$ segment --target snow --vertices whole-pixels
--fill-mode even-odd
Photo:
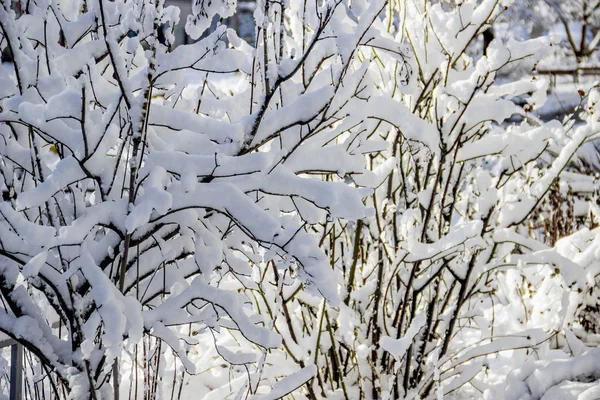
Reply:
[[[509,378],[510,383],[505,392],[506,400],[518,399],[525,395],[532,399],[553,399],[560,395],[565,396],[568,392],[573,397],[562,397],[565,398],[585,398],[597,391],[598,383],[590,384],[589,381],[599,380],[600,374],[598,361],[599,349],[590,349],[582,355],[568,359],[558,359],[546,362],[541,361],[512,372]],[[578,378],[584,380],[578,382]]]
[[[409,348],[412,344],[415,337],[424,326],[426,322],[426,317],[425,313],[419,313],[412,321],[406,332],[406,335],[399,339],[394,339],[387,336],[382,337],[381,342],[382,348],[392,354],[395,359],[399,361],[403,358]]]
[[[303,369],[297,371],[283,379],[278,381],[273,384],[269,394],[261,396],[251,396],[250,399],[257,400],[275,400],[285,396],[301,386],[316,375],[317,369],[314,364],[303,368]]]

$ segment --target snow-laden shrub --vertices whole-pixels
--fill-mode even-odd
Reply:
[[[266,310],[257,299],[264,295],[267,273],[274,274],[278,289],[293,283],[335,305],[339,303],[335,276],[312,226],[326,220],[363,218],[369,214],[362,201],[376,176],[366,169],[364,154],[386,149],[387,143],[370,139],[375,117],[393,112],[393,103],[369,102],[373,85],[369,76],[376,58],[356,53],[360,45],[372,41],[402,63],[403,56],[395,42],[381,41],[372,26],[386,4],[382,0],[351,6],[341,1],[265,2],[256,13],[258,47],[252,48],[223,25],[208,35],[205,31],[214,15],[228,16],[236,6],[230,2],[197,2],[187,24],[191,35],[205,37],[196,43],[172,49],[158,41],[158,31],[178,23],[179,11],[158,1],[6,1],[0,3],[0,47],[12,55],[11,63],[0,66],[0,184],[3,196],[0,206],[0,331],[20,342],[43,370],[47,396],[76,399],[150,395],[163,383],[166,359],[179,363],[190,374],[204,369],[188,357],[199,337],[217,341],[232,336],[234,346],[216,346],[222,361],[245,369],[244,381],[236,389],[240,396],[270,389],[261,380],[268,350],[281,347],[282,340]],[[308,361],[300,360],[298,368],[306,367],[288,381],[272,387],[272,397],[297,388],[316,374]],[[136,389],[118,386],[125,367],[132,368]],[[166,30],[166,45],[173,39]]]
[[[527,58],[534,65],[550,45],[547,37],[522,42],[493,40],[484,56],[468,57],[466,49],[505,8],[501,1],[462,1],[458,6],[407,1],[395,3],[386,9],[386,18],[379,22],[380,29],[387,31],[386,39],[407,44],[412,51],[408,66],[395,62],[393,53],[365,45],[360,50],[364,58],[377,57],[381,62],[373,65],[375,90],[369,101],[378,110],[388,110],[387,114],[371,112],[370,116],[376,123],[368,134],[385,139],[391,147],[369,157],[371,169],[377,176],[374,194],[368,197],[367,205],[373,207],[376,214],[357,223],[329,222],[321,225],[322,241],[335,268],[344,303],[335,308],[284,287],[283,304],[275,324],[282,333],[290,359],[313,359],[319,369],[313,382],[316,396],[343,398],[435,398],[439,396],[478,398],[491,393],[495,384],[501,385],[510,369],[532,358],[568,327],[563,322],[575,319],[574,311],[582,304],[578,294],[591,286],[588,272],[544,244],[544,231],[532,233],[529,222],[556,185],[577,150],[599,132],[593,93],[588,104],[590,112],[582,124],[539,121],[530,111],[544,103],[548,82],[530,77],[512,82],[495,80],[499,69]],[[538,292],[534,301],[519,291],[523,266],[549,290]],[[414,78],[407,85],[396,76],[401,67],[411,70]],[[512,100],[521,96],[528,100],[523,108]],[[547,305],[553,307],[549,313],[541,310]],[[504,362],[510,353],[514,363]]]

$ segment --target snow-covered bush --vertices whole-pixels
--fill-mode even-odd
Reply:
[[[0,5],[0,46],[12,55],[12,62],[0,68],[0,184],[3,196],[0,206],[0,331],[20,342],[41,367],[47,395],[58,398],[109,398],[127,393],[133,397],[141,396],[161,389],[167,359],[181,364],[188,373],[203,369],[188,357],[197,338],[232,339],[235,346],[215,346],[224,362],[245,367],[244,383],[236,389],[241,396],[270,389],[261,387],[267,351],[283,344],[258,299],[265,293],[265,274],[274,274],[279,291],[291,281],[337,305],[338,295],[329,261],[312,226],[326,220],[363,218],[369,214],[362,201],[374,175],[367,171],[364,154],[384,149],[385,142],[368,140],[372,126],[368,74],[373,59],[355,53],[360,44],[378,38],[370,29],[386,2],[355,3],[310,1],[266,2],[256,11],[258,47],[252,48],[223,25],[194,44],[170,49],[171,34],[166,30],[166,45],[158,41],[158,30],[177,24],[179,11],[158,1],[4,1]],[[233,4],[219,1],[197,3],[188,21],[189,34],[201,37],[214,14],[229,16]],[[314,376],[314,367],[309,367],[273,388],[272,396],[294,389]],[[141,373],[134,386],[118,388],[123,365]],[[379,45],[390,46],[398,60],[404,59],[394,42]]]
[[[322,225],[323,243],[334,266],[344,302],[336,309],[291,291],[284,296],[284,318],[276,322],[289,344],[289,357],[299,359],[303,353],[318,365],[317,379],[313,381],[317,395],[347,398],[434,398],[439,395],[478,397],[485,391],[496,394],[512,365],[505,355],[515,353],[514,361],[526,360],[567,329],[564,323],[581,303],[577,293],[593,286],[591,275],[545,245],[543,232],[529,233],[531,216],[536,213],[579,147],[600,132],[593,112],[582,125],[541,122],[529,112],[545,100],[547,82],[531,77],[515,82],[495,82],[499,69],[527,58],[534,64],[549,45],[547,37],[523,42],[494,40],[487,49],[487,56],[468,57],[467,48],[505,8],[500,1],[463,1],[457,7],[408,1],[388,6],[386,17],[375,25],[386,39],[410,46],[411,58],[408,66],[394,61],[394,55],[373,46],[360,48],[364,58],[376,57],[380,62],[370,67],[375,88],[370,99],[371,136],[385,139],[391,147],[370,157],[371,170],[378,176],[374,193],[366,203],[376,211],[374,216],[355,223],[327,223]],[[555,304],[559,321],[540,314],[533,324],[525,324],[526,313],[540,313],[548,294],[540,291],[535,302],[524,305],[519,278],[524,265],[537,265],[537,282],[552,287],[554,276],[561,282],[553,295],[569,301]],[[407,85],[396,77],[401,67],[414,72]],[[518,106],[511,100],[521,95],[527,99],[525,107]]]

